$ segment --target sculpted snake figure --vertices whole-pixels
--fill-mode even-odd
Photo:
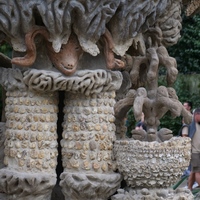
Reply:
[[[80,59],[84,52],[81,47],[78,40],[76,35],[72,32],[67,43],[62,45],[61,48],[60,52],[56,53],[53,49],[51,42],[49,42],[49,33],[45,27],[37,26],[35,26],[30,32],[26,34],[25,39],[26,44],[27,48],[26,55],[23,57],[16,57],[11,60],[12,64],[16,64],[17,65],[26,67],[30,66],[35,62],[36,58],[36,48],[35,44],[34,39],[36,35],[40,34],[44,37],[46,41],[47,53],[49,58],[55,67],[61,72],[65,75],[69,76],[75,73],[78,63],[79,59]],[[108,69],[123,68],[124,66],[124,62],[114,57],[113,48],[113,44],[112,37],[109,31],[106,28],[106,30],[102,37],[105,44],[104,49],[104,53],[106,60],[106,66]]]

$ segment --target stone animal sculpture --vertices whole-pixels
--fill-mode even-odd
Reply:
[[[23,57],[16,57],[11,60],[12,64],[14,64],[25,67],[30,66],[35,62],[36,58],[36,48],[34,38],[35,40],[36,35],[40,34],[44,37],[47,42],[46,44],[48,57],[49,57],[52,63],[59,71],[68,76],[74,74],[77,68],[78,62],[84,52],[82,49],[76,36],[74,33],[71,33],[67,43],[62,45],[61,48],[60,52],[56,53],[53,48],[51,42],[49,42],[49,37],[50,39],[49,33],[45,27],[39,26],[35,26],[30,32],[26,34],[25,39],[26,44],[27,48],[26,55]],[[102,37],[105,44],[104,51],[106,63],[107,68],[110,69],[119,68],[123,68],[124,66],[124,62],[118,59],[115,59],[113,51],[113,44],[112,37],[109,31],[106,28],[106,30]]]
[[[77,39],[75,35],[71,34],[67,43],[62,45],[60,52],[56,53],[53,49],[50,42],[46,42],[47,48],[48,49],[47,53],[51,61],[57,69],[66,75],[70,75],[74,73],[76,70],[77,65],[79,60],[83,53],[83,51],[79,44]],[[28,67],[26,66],[30,66],[35,62],[36,58],[36,47],[34,39],[35,39],[36,35],[40,34],[48,41],[49,37],[49,33],[45,27],[37,26],[35,26],[30,32],[26,34],[25,39],[26,44],[27,48],[26,55],[23,57],[16,57],[11,60],[12,64]]]

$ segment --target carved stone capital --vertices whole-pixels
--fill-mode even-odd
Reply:
[[[57,91],[59,90],[66,91],[74,93],[81,93],[86,95],[95,94],[102,92],[106,92],[114,90],[115,91],[119,89],[122,83],[122,74],[118,71],[110,71],[98,69],[96,70],[80,70],[76,72],[73,76],[67,77],[58,72],[47,71],[45,70],[39,70],[33,69],[28,71],[27,70],[24,74],[24,78],[23,79],[26,86],[31,90],[42,92],[47,91]]]

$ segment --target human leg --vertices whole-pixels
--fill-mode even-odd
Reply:
[[[192,190],[193,184],[194,184],[196,180],[195,179],[196,177],[195,176],[196,173],[200,173],[200,167],[199,169],[200,163],[199,154],[197,153],[192,153],[191,157],[191,161],[190,163],[191,167],[191,171],[190,175],[188,179],[188,189]],[[197,178],[199,178],[200,181],[200,174],[196,176],[198,177]]]
[[[192,187],[195,181],[195,172],[191,171],[190,175],[188,179],[188,189],[191,190],[192,190]]]
[[[198,184],[199,186],[200,184],[200,172],[196,172],[195,175],[195,180]]]

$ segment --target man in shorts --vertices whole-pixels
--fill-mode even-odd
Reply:
[[[188,181],[188,189],[192,190],[192,187],[195,181],[200,185],[200,108],[196,108],[193,114],[193,119],[192,123],[188,126],[185,126],[182,131],[182,135],[185,136],[189,136],[191,139],[191,143],[192,147],[191,152],[192,152],[191,157],[191,167],[192,167],[190,175]]]

